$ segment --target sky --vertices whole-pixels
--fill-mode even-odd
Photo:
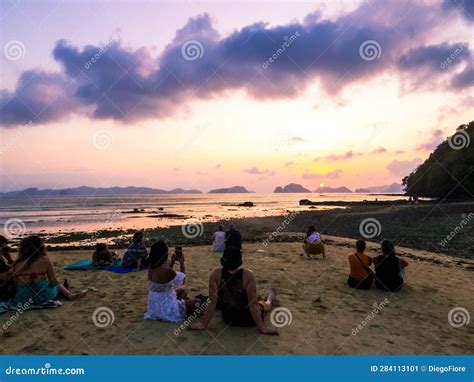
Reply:
[[[472,121],[474,65],[472,57],[474,0],[389,1],[211,1],[33,1],[3,0],[1,4],[0,139],[0,192],[32,187],[57,189],[84,185],[100,187],[137,185],[167,189],[178,187],[203,190],[240,185],[257,192],[269,192],[292,181],[313,190],[322,185],[355,188],[396,183],[425,160],[435,147],[454,132],[458,125]]]

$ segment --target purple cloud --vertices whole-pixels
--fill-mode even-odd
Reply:
[[[394,160],[388,164],[387,168],[391,175],[402,177],[403,176],[404,176],[412,171],[424,161],[420,158],[416,158],[412,160],[404,160],[402,161]]]
[[[416,50],[416,41],[423,42],[445,13],[441,8],[406,0],[399,2],[364,2],[357,9],[334,20],[322,20],[319,13],[310,14],[301,22],[294,21],[286,25],[270,26],[262,21],[246,26],[223,38],[213,27],[210,17],[206,14],[189,19],[186,25],[177,31],[173,39],[158,58],[153,58],[146,48],[128,49],[115,40],[101,47],[89,45],[79,48],[63,40],[57,42],[52,55],[62,67],[61,73],[45,73],[34,69],[22,74],[14,91],[0,91],[0,124],[9,126],[33,120],[36,124],[59,120],[75,113],[97,119],[112,119],[125,122],[150,118],[164,118],[183,108],[192,99],[208,99],[222,92],[240,90],[257,99],[288,98],[298,96],[311,84],[318,81],[330,96],[353,83],[374,77],[400,64],[400,71],[409,70],[416,72],[416,68],[431,65],[444,49],[422,47]],[[471,83],[472,68],[468,68],[451,80],[451,85],[457,89]],[[369,41],[375,41],[381,50],[371,59],[364,58],[361,47]],[[405,58],[402,65],[398,59],[403,54]],[[269,65],[261,65],[270,59],[274,60]]]

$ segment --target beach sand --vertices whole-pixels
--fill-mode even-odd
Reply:
[[[261,336],[255,328],[227,327],[217,311],[207,332],[184,331],[178,332],[179,324],[143,320],[147,297],[147,271],[122,275],[103,271],[63,271],[64,265],[90,257],[88,252],[50,252],[60,280],[68,279],[74,291],[91,285],[99,289],[76,302],[64,301],[62,307],[22,313],[12,321],[13,312],[3,313],[0,317],[0,328],[10,319],[9,326],[1,335],[0,351],[4,354],[202,354],[473,354],[474,334],[471,324],[455,328],[448,323],[448,314],[453,308],[461,307],[474,314],[473,261],[398,247],[399,254],[409,262],[405,286],[399,294],[392,294],[374,289],[367,291],[352,291],[346,284],[348,268],[347,256],[353,252],[353,240],[326,236],[328,260],[305,260],[300,256],[301,248],[300,243],[275,243],[265,247],[261,244],[244,244],[244,263],[257,274],[258,294],[264,296],[271,287],[276,288],[278,295],[278,306],[289,309],[292,317],[291,325],[279,328],[280,336]],[[219,265],[219,256],[210,252],[210,246],[184,247],[188,274],[186,286],[191,297],[201,293],[207,294],[207,282],[211,270]],[[94,310],[105,307],[111,309],[114,316],[113,325],[102,328],[97,327],[92,320]],[[376,255],[376,245],[369,244],[368,255]],[[385,307],[374,315],[374,303]],[[270,323],[269,314],[264,321]]]

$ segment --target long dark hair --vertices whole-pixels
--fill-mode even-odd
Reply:
[[[162,240],[157,240],[151,247],[149,256],[150,258],[150,266],[151,268],[155,268],[160,266],[164,264],[168,259],[168,254],[169,252],[167,244]]]
[[[14,264],[17,264],[22,262],[26,262],[25,266],[29,266],[41,257],[46,256],[46,247],[44,244],[42,239],[38,236],[29,236],[21,240],[19,247],[19,252],[18,257]]]
[[[382,253],[386,256],[396,256],[395,250],[395,246],[394,245],[391,241],[385,239],[381,241],[381,245]]]
[[[314,225],[310,225],[312,226],[309,226],[307,231],[306,234],[306,238],[308,238],[312,233],[316,232],[316,229]]]

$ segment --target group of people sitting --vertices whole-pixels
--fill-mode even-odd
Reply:
[[[264,325],[264,315],[271,310],[276,294],[272,289],[265,300],[258,299],[255,275],[243,266],[242,255],[242,236],[232,224],[226,233],[222,225],[214,235],[213,251],[223,253],[220,259],[221,267],[214,269],[210,275],[208,296],[199,295],[194,298],[189,297],[183,287],[186,278],[185,271],[185,259],[182,247],[177,246],[170,257],[168,245],[161,239],[152,244],[149,254],[145,246],[145,239],[143,231],[136,232],[122,259],[122,267],[136,269],[147,268],[149,287],[147,309],[144,318],[150,320],[160,320],[172,322],[180,322],[203,311],[202,320],[191,325],[191,329],[202,330],[207,327],[216,310],[220,309],[224,322],[230,325],[245,326],[256,326],[262,334],[276,334],[275,330]],[[48,257],[45,245],[39,236],[30,236],[21,240],[17,260],[11,257],[7,239],[0,235],[1,254],[0,259],[0,301],[9,301],[17,305],[30,301],[37,304],[62,297],[72,301],[87,294],[87,289],[78,293],[70,292],[67,280],[61,285],[56,277],[52,261]],[[403,284],[404,269],[408,264],[396,256],[393,243],[387,240],[381,241],[382,254],[373,259],[365,254],[366,243],[359,239],[356,243],[356,253],[349,256],[350,272],[348,283],[352,288],[369,289],[375,280],[376,288],[394,292],[400,290]],[[312,225],[308,230],[303,246],[305,259],[315,254],[322,254],[326,260],[325,248],[320,235]],[[93,263],[97,265],[111,265],[117,262],[118,256],[103,243],[97,245],[92,257]],[[179,266],[179,272],[173,269],[177,262]],[[370,268],[374,264],[375,273]]]
[[[366,243],[363,239],[356,242],[356,252],[349,256],[350,274],[347,282],[350,287],[360,289],[370,289],[374,281],[377,288],[385,291],[396,292],[402,288],[404,282],[405,268],[409,265],[406,261],[396,256],[394,244],[388,240],[382,240],[381,245],[382,254],[372,258],[365,254]],[[374,272],[370,267],[374,264]]]

